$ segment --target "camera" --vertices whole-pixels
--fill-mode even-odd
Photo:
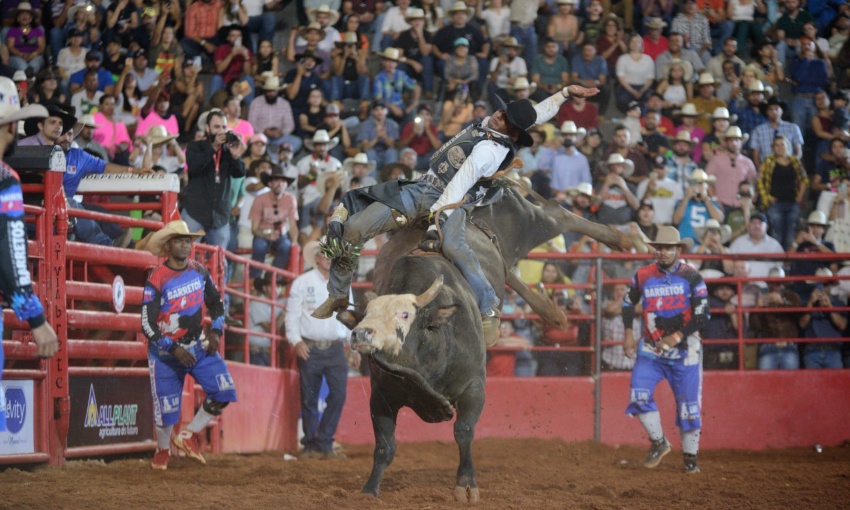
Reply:
[[[417,116],[414,120],[415,124],[421,124],[422,122],[422,118]]]
[[[737,196],[738,199],[747,198],[752,198],[752,194],[750,193],[738,193]]]
[[[231,131],[227,131],[225,134],[225,143],[231,146],[235,146],[239,145],[241,141],[239,136],[235,134],[235,133]]]

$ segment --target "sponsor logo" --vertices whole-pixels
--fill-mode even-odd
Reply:
[[[27,404],[25,392],[21,387],[7,385],[5,393],[5,404],[6,422],[7,430],[12,434],[18,434],[22,429],[26,420]]]
[[[4,194],[0,194],[0,213],[7,215],[12,215],[10,213],[19,213],[23,211],[23,200],[20,188],[18,186],[14,186],[9,190],[7,190]],[[13,216],[19,216],[17,214]]]
[[[108,436],[125,436],[138,435],[139,431],[136,421],[138,410],[138,404],[98,405],[93,384],[90,387],[84,424],[84,428],[97,428],[101,439]]]
[[[647,403],[650,399],[650,390],[637,388],[631,390],[631,402],[638,403]]]
[[[14,272],[18,287],[22,287],[31,285],[31,279],[27,262],[27,242],[24,221],[13,221],[9,223],[9,236],[12,242],[11,246]]]
[[[180,395],[176,396],[169,396],[161,397],[161,405],[162,413],[167,413],[178,412],[180,405]]]
[[[645,289],[645,297],[649,298],[662,297],[677,295],[685,295],[685,288],[683,284],[671,284],[673,285],[668,285],[653,287],[649,287]]]
[[[195,279],[174,289],[169,289],[166,293],[166,298],[168,301],[172,301],[182,297],[190,295],[202,289],[202,284],[199,279]]]
[[[73,175],[77,173],[77,169],[76,165],[68,165],[67,168],[66,173],[71,174]]]
[[[143,298],[143,302],[149,302],[153,300],[155,292],[154,289],[150,288],[151,287],[147,287],[144,289]]]
[[[216,375],[216,379],[218,387],[221,390],[233,389],[235,386],[231,376],[227,373],[221,374]]]
[[[694,402],[684,402],[680,404],[680,412],[679,410],[680,419],[685,420],[696,420],[700,418],[700,408],[698,403]]]

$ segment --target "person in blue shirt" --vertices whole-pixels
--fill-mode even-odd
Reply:
[[[682,237],[694,241],[698,240],[695,232],[695,228],[704,227],[709,219],[714,219],[722,224],[725,216],[723,210],[718,202],[709,196],[708,182],[714,182],[715,178],[706,174],[704,170],[696,169],[691,176],[691,185],[686,191],[684,199],[678,202],[673,214],[673,221]]]
[[[101,64],[103,60],[101,52],[96,50],[91,50],[87,52],[85,59],[85,67],[81,70],[74,73],[70,76],[69,83],[70,93],[73,94],[83,89],[85,75],[90,70],[97,70],[98,90],[103,92],[109,95],[113,94],[115,82],[111,72],[103,68]]]

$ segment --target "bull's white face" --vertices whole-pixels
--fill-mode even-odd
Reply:
[[[382,351],[394,355],[399,354],[419,314],[427,306],[439,295],[443,285],[443,279],[441,275],[434,282],[429,289],[420,295],[408,294],[395,294],[369,298],[365,316],[352,331],[351,347],[360,352]],[[427,328],[436,328],[445,324],[452,316],[458,307],[454,305],[438,307],[434,310],[428,312],[429,316]]]
[[[354,330],[352,337],[352,347],[361,352],[370,352],[376,350],[398,355],[417,316],[416,295],[410,294],[401,295],[387,295],[378,297],[369,302],[366,309],[366,315]]]

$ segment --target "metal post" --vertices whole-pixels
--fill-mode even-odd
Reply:
[[[602,295],[603,283],[602,258],[597,255],[595,260],[596,262],[596,288],[595,311],[595,345],[594,382],[594,442],[600,442],[601,440],[601,357],[602,329],[601,325],[602,313]]]

